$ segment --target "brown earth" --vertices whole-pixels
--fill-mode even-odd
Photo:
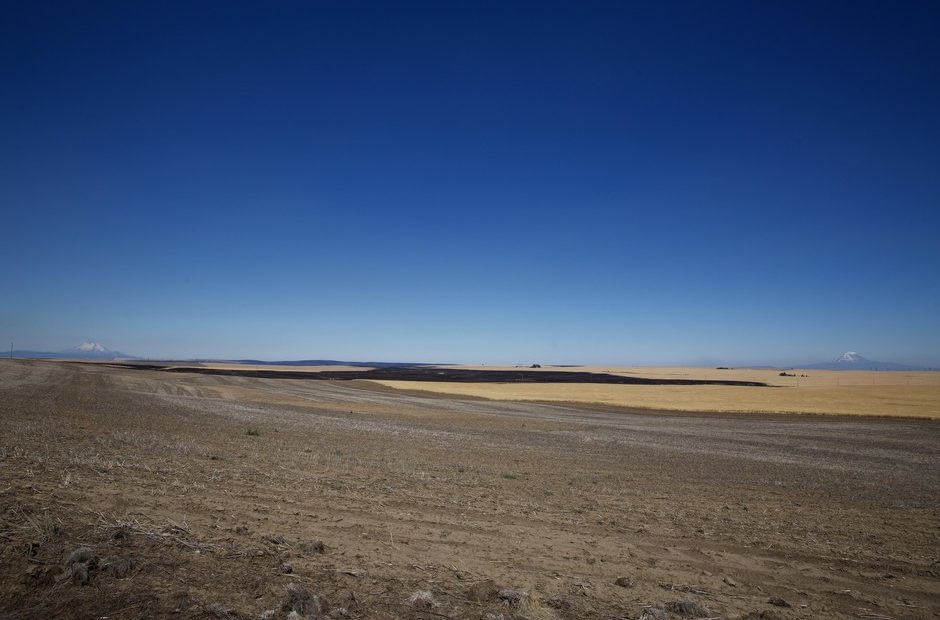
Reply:
[[[266,609],[283,619],[292,608],[309,616],[367,618],[639,618],[649,606],[662,606],[670,617],[760,618],[935,618],[940,613],[940,424],[934,421],[672,413],[486,400],[403,393],[367,382],[213,376],[30,361],[0,362],[0,618],[259,618]],[[771,604],[777,596],[791,607]]]

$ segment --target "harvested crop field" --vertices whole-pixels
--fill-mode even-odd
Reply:
[[[532,383],[466,383],[460,382],[379,380],[386,386],[406,390],[418,390],[459,396],[521,401],[564,402],[691,412],[792,413],[905,417],[940,419],[940,371],[900,372],[892,371],[787,370],[784,377],[778,369],[649,368],[551,367],[526,370],[531,374],[550,372],[588,372],[666,382],[697,382],[699,385],[629,385]],[[720,385],[719,382],[757,383],[770,387],[761,389],[736,385]],[[498,372],[495,367],[486,367],[489,372]],[[483,367],[469,367],[457,367],[468,370]]]
[[[0,554],[0,618],[261,618],[286,618],[291,611],[310,617],[393,618],[935,618],[940,611],[940,424],[928,420],[674,413],[478,399],[397,391],[372,382],[206,375],[47,362],[5,361],[0,363]]]

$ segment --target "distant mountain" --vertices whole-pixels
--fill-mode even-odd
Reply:
[[[864,357],[856,352],[851,351],[845,353],[833,362],[826,362],[809,365],[798,366],[801,368],[808,369],[833,370],[925,370],[925,368],[889,362],[884,362],[871,360]]]
[[[94,341],[86,341],[75,347],[63,351],[53,352],[48,352],[24,350],[13,350],[13,357],[18,358],[41,359],[68,359],[99,360],[104,361],[122,359],[138,359],[133,356],[117,351],[113,351]]]
[[[99,343],[92,341],[86,341],[81,344],[67,351],[82,353],[104,353],[109,351],[104,346]]]

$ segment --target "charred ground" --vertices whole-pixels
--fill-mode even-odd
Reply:
[[[159,370],[168,372],[265,378],[281,378],[332,380],[380,380],[476,383],[582,383],[640,385],[713,385],[767,387],[766,383],[756,381],[652,378],[589,372],[541,370],[537,372],[522,370],[482,370],[440,367],[412,366],[383,367],[360,371],[344,371],[326,370],[309,372],[266,370],[254,368],[246,369],[221,368],[190,366],[168,363],[164,364],[113,364],[113,366],[142,370]]]

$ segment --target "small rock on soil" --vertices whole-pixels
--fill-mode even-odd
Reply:
[[[293,583],[287,586],[287,593],[285,602],[282,607],[282,611],[295,612],[302,617],[316,617],[322,612],[319,598],[314,595],[303,584]]]
[[[429,591],[416,591],[409,597],[408,601],[411,605],[422,608],[429,609],[437,606],[437,603],[433,597],[432,593]]]
[[[485,602],[494,599],[497,595],[499,590],[495,583],[491,580],[485,580],[474,584],[469,587],[467,591],[467,599],[474,602]]]
[[[111,576],[117,579],[123,579],[129,576],[133,568],[133,561],[126,558],[107,558],[103,564],[103,569]]]
[[[709,610],[695,601],[687,600],[681,601],[674,601],[665,603],[665,609],[670,612],[675,613],[681,616],[693,618],[701,618],[710,616],[711,614]]]
[[[662,609],[655,607],[648,607],[643,610],[639,616],[639,620],[665,620],[667,616],[666,612]]]

